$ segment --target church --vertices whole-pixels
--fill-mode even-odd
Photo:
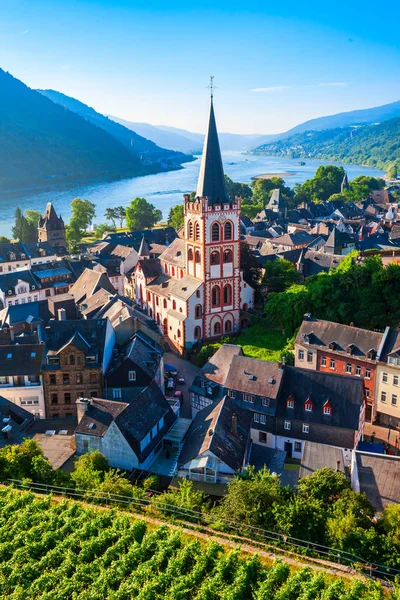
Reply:
[[[149,250],[144,239],[139,250],[139,259],[134,272],[136,302],[154,319],[176,350],[183,354],[201,345],[202,341],[211,341],[238,331],[242,328],[241,311],[252,307],[254,302],[254,291],[244,280],[240,265],[240,219],[241,197],[230,198],[226,191],[222,161],[212,99],[211,103],[208,128],[205,139],[196,197],[184,196],[184,220],[183,233],[156,259],[150,258]]]

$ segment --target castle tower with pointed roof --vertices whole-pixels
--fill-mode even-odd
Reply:
[[[57,216],[56,212],[51,202],[46,205],[46,208],[42,218],[39,219],[38,228],[38,242],[47,242],[55,247],[66,248],[66,238],[64,221],[61,216]]]

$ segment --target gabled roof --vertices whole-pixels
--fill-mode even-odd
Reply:
[[[146,280],[158,277],[161,273],[161,265],[159,259],[139,259],[138,263],[137,263],[136,267],[141,269]]]
[[[281,195],[281,191],[278,187],[278,189],[274,189],[271,196],[266,208],[272,210],[283,211],[284,209],[284,202]]]
[[[359,424],[360,412],[364,402],[364,384],[360,378],[286,366],[284,372],[282,385],[276,411],[276,417],[302,421],[311,423],[324,424],[347,429],[358,430]],[[328,399],[332,408],[331,415],[323,415],[323,407]],[[313,411],[304,411],[304,405],[311,396],[313,404]],[[293,409],[287,408],[286,402],[290,395],[294,398],[295,404]]]
[[[183,465],[207,451],[211,452],[220,460],[236,471],[241,469],[244,465],[252,420],[252,412],[239,408],[227,395],[220,400],[199,412],[196,416],[186,436],[184,445],[179,458],[179,464]],[[232,426],[234,414],[236,417],[237,429],[234,433]]]
[[[193,293],[203,285],[202,281],[188,275],[186,275],[182,278],[178,279],[165,275],[161,275],[149,283],[148,284],[148,288],[154,293],[167,297],[171,295],[186,301],[191,297]]]
[[[352,356],[362,360],[376,363],[376,359],[368,359],[368,352],[373,349],[377,352],[383,338],[383,333],[368,330],[323,320],[311,318],[303,321],[295,342],[305,348],[316,348],[320,350],[325,350],[345,357],[349,355],[346,350],[353,343]],[[329,350],[329,344],[335,342],[335,348]],[[306,336],[311,334],[308,344],[306,342]]]
[[[184,268],[185,261],[184,256],[185,246],[185,242],[180,238],[176,238],[165,250],[160,256],[159,259],[161,262],[165,262],[169,264],[174,265],[181,268]]]
[[[69,294],[73,295],[75,302],[78,304],[93,296],[98,290],[102,288],[109,291],[111,294],[115,294],[116,291],[105,273],[86,268],[82,274],[69,290]]]
[[[396,504],[400,503],[400,457],[356,451],[355,455],[360,492],[365,494],[378,512],[382,511],[387,506],[394,503]]]
[[[164,351],[157,343],[152,340],[145,334],[141,332],[137,332],[133,338],[121,352],[115,358],[108,369],[107,376],[113,375],[125,361],[129,361],[132,365],[140,367],[149,377],[154,377],[163,355]]]
[[[0,376],[8,376],[39,375],[41,366],[44,348],[44,344],[12,344],[8,345],[0,345]]]
[[[228,375],[230,366],[232,361],[235,356],[243,355],[243,351],[241,346],[230,344],[223,344],[202,368],[201,375],[214,382],[222,386],[224,386]]]
[[[46,353],[56,354],[64,347],[70,343],[80,344],[80,349],[87,354],[96,354],[98,358],[97,364],[101,364],[103,355],[107,324],[107,320],[103,319],[80,319],[82,320],[49,321],[49,325],[45,329],[45,341]],[[77,341],[78,334],[82,337],[84,341]]]
[[[29,291],[39,290],[41,286],[39,281],[34,277],[33,273],[29,268],[24,270],[0,274],[0,288],[6,295],[10,291],[13,293],[19,282],[25,283],[30,287]]]
[[[278,363],[260,360],[240,355],[233,356],[229,367],[229,371],[224,385],[227,388],[245,393],[258,395],[273,399],[277,398],[281,384],[283,374],[283,370],[279,368]]]
[[[211,101],[208,129],[205,138],[199,177],[196,195],[198,197],[207,197],[209,204],[216,204],[229,201],[229,197],[226,192],[223,167],[214,112],[213,103],[212,98]]]
[[[145,257],[150,255],[149,247],[144,237],[143,235],[138,252],[139,257]]]
[[[110,301],[110,297],[114,297],[117,295],[111,293],[103,288],[100,288],[90,297],[86,299],[84,304],[85,308],[81,311],[83,316],[87,317],[94,313],[98,311],[106,304]]]

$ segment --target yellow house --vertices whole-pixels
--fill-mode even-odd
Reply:
[[[389,425],[394,428],[400,427],[400,331],[390,331],[388,335],[377,367],[377,371],[375,389],[375,410],[376,420],[383,425]]]

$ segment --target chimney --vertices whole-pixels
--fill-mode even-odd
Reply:
[[[85,414],[90,403],[88,398],[79,398],[76,400],[77,410],[77,416],[78,424],[79,424]]]
[[[237,435],[237,416],[234,412],[232,415],[232,433],[235,435]]]
[[[57,310],[58,319],[59,321],[63,321],[67,320],[67,316],[66,311],[64,308],[61,308]]]
[[[310,313],[305,313],[303,316],[303,320],[306,321],[310,321],[312,317],[312,314]]]
[[[349,326],[350,324],[350,327],[354,327],[354,322],[350,322]]]

